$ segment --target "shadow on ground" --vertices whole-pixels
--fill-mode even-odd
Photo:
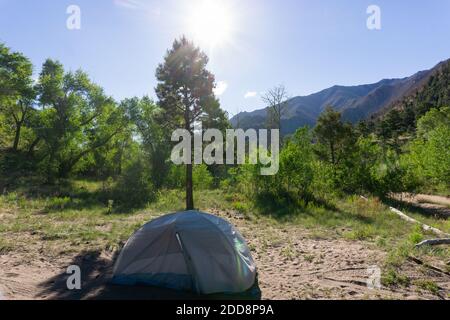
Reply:
[[[291,193],[285,192],[280,197],[270,193],[262,193],[256,196],[255,201],[255,206],[262,215],[269,215],[280,221],[288,222],[291,218],[295,218],[300,215],[309,216],[315,219],[323,220],[324,215],[317,215],[316,210],[320,208],[325,209],[329,218],[332,219],[336,218],[345,221],[349,219],[355,219],[364,224],[369,225],[373,223],[373,218],[357,213],[352,213],[341,209],[332,203],[322,199],[310,195],[306,197],[307,201],[298,196],[298,197]]]
[[[66,283],[70,275],[65,273],[64,271],[39,285],[41,291],[36,297],[40,299],[63,300],[200,300],[214,300],[255,299],[250,297],[249,293],[245,293],[237,295],[228,295],[220,294],[207,296],[161,288],[145,286],[123,286],[113,285],[109,283],[112,276],[112,271],[117,254],[112,258],[106,258],[102,256],[100,252],[94,251],[80,253],[71,261],[70,265],[76,265],[80,267],[81,271],[81,290],[69,290]],[[255,290],[260,293],[258,284],[250,290]]]
[[[387,205],[396,208],[400,210],[407,210],[411,212],[419,214],[426,217],[431,217],[439,219],[444,219],[446,220],[450,218],[450,209],[438,205],[422,203],[417,203],[417,204],[405,201],[389,198],[387,198],[382,200]]]

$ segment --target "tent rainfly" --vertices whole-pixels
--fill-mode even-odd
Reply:
[[[231,294],[242,293],[252,288],[256,283],[256,267],[249,250],[242,236],[230,223],[216,216],[196,211],[187,211],[167,215],[156,219],[146,224],[131,237],[124,247],[115,265],[112,283],[123,285],[147,285],[203,294],[227,293]]]

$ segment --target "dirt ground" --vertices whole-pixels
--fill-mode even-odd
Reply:
[[[263,299],[445,299],[449,297],[450,289],[450,273],[425,268],[412,260],[405,264],[402,271],[412,279],[430,279],[438,285],[439,291],[434,294],[418,289],[412,285],[408,287],[372,289],[367,286],[367,280],[371,274],[370,267],[377,266],[381,268],[385,253],[365,242],[334,239],[324,239],[313,236],[307,231],[298,226],[279,227],[254,223],[233,212],[214,212],[227,219],[237,227],[248,241],[259,272],[259,283]],[[46,253],[39,244],[40,240],[29,234],[29,246],[25,249],[0,255],[0,297],[4,299],[180,299],[197,297],[160,289],[115,287],[107,285],[117,253],[107,251],[99,252],[81,252],[75,255]],[[67,266],[76,264],[80,266],[82,271],[82,290],[67,290],[66,283],[68,276],[66,272]]]

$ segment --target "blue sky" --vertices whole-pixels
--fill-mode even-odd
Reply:
[[[210,68],[223,89],[220,98],[223,108],[233,114],[238,111],[250,111],[262,106],[259,96],[260,92],[280,83],[284,84],[292,96],[309,94],[337,84],[352,85],[376,82],[380,79],[409,76],[417,71],[430,68],[440,61],[450,58],[450,1],[442,0],[425,1],[413,0],[309,0],[209,0],[224,3],[232,24],[229,40],[213,48],[204,47],[210,57]],[[147,94],[154,97],[155,69],[175,38],[189,31],[186,17],[197,9],[200,0],[0,0],[0,40],[15,50],[25,53],[35,63],[36,74],[47,57],[58,59],[70,70],[81,68],[109,94],[118,99]],[[370,30],[366,27],[367,7],[373,4],[381,8],[381,30]],[[68,5],[78,5],[81,10],[81,30],[68,30],[66,26]]]

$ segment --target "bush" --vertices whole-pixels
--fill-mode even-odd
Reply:
[[[209,171],[207,166],[203,164],[199,165],[193,165],[193,182],[194,190],[203,190],[210,189],[213,185],[214,179]],[[172,165],[167,176],[166,187],[169,188],[181,189],[185,188],[186,180],[186,169],[184,165]]]
[[[336,168],[335,188],[346,193],[355,194],[374,194],[378,196],[384,196],[391,192],[396,192],[405,191],[402,181],[404,172],[401,169],[398,156],[394,149],[386,146],[382,148],[374,135],[367,137],[359,137],[353,146],[352,150],[348,152],[346,156]]]
[[[50,199],[49,199],[47,203],[47,209],[54,210],[62,210],[66,208],[71,202],[72,201],[70,197],[54,197]]]
[[[116,187],[114,188],[113,195],[114,200],[121,206],[128,208],[134,208],[141,207],[156,199],[156,194],[150,176],[149,169],[140,158],[127,167],[119,178]]]
[[[194,166],[193,171],[193,180],[194,190],[204,190],[209,189],[212,187],[214,179],[213,178],[206,165],[202,164],[203,165],[198,165]]]
[[[282,151],[280,155],[280,179],[281,185],[277,186],[279,190],[284,188],[287,192],[293,191],[303,198],[309,198],[310,190],[310,186],[313,180],[314,175],[312,163],[313,163],[313,151],[311,142],[312,138],[307,128],[300,128],[295,134],[293,138]]]
[[[171,165],[165,184],[165,188],[166,187],[170,189],[181,189],[185,187],[185,183],[186,179],[185,166],[179,165]]]
[[[402,165],[406,173],[407,178],[406,183],[428,189],[442,189],[446,191],[450,189],[450,120],[444,121],[445,116],[436,117],[437,110],[432,110],[419,120],[418,129],[418,137],[409,144],[407,152],[401,158]],[[445,112],[449,108],[443,108]]]

